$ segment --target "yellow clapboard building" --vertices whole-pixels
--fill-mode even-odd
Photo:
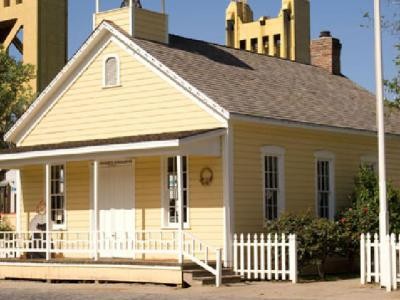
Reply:
[[[93,15],[94,30],[86,41],[6,135],[4,140],[16,146],[0,154],[0,167],[19,170],[18,185],[22,191],[18,198],[15,233],[0,234],[0,255],[13,260],[0,259],[0,276],[17,278],[137,281],[183,284],[182,263],[189,262],[200,265],[211,272],[217,272],[219,257],[227,268],[233,264],[233,234],[263,232],[265,222],[285,213],[310,211],[323,218],[334,218],[336,212],[349,205],[348,195],[353,190],[353,180],[361,164],[377,165],[375,96],[340,74],[340,42],[325,31],[317,40],[310,42],[309,0],[284,0],[279,17],[254,20],[248,1],[232,1],[226,11],[227,46],[223,46],[170,34],[167,13],[146,10],[136,1],[126,1],[122,7],[107,11],[98,11]],[[400,115],[393,111],[387,118],[387,174],[396,186],[400,186]],[[0,0],[0,24],[6,1]],[[7,240],[18,241],[11,245]]]

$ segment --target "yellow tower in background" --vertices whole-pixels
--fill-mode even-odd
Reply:
[[[35,92],[40,92],[45,88],[66,63],[67,59],[67,34],[68,0],[0,0],[0,43],[8,50],[12,44],[22,56],[22,62],[34,65],[36,69],[36,79],[32,81],[32,87]]]
[[[310,63],[310,5],[309,0],[282,0],[282,8],[277,18],[262,17],[255,21],[253,18],[253,12],[246,0],[232,0],[226,11],[226,43],[228,47],[231,47],[279,57],[308,64]]]

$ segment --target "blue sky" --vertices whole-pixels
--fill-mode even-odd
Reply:
[[[311,0],[311,26],[312,38],[317,38],[321,30],[330,30],[334,36],[340,39],[343,45],[342,58],[342,70],[344,74],[362,86],[372,91],[375,89],[374,77],[374,39],[372,25],[368,28],[359,25],[369,23],[362,17],[365,12],[373,12],[373,0]],[[176,34],[197,39],[224,44],[224,28],[225,10],[230,0],[166,0],[167,6],[167,11],[170,16],[170,32]],[[70,56],[76,51],[92,31],[92,16],[95,0],[69,0],[69,52]],[[396,53],[394,45],[400,36],[394,37],[384,32],[383,41],[384,64],[385,78],[391,78],[395,73],[393,61]],[[254,12],[255,18],[262,16],[276,16],[281,6],[281,0],[248,0]],[[400,5],[390,4],[388,0],[382,0],[383,14],[390,15],[396,10],[400,12]],[[118,7],[122,0],[101,0],[101,10]],[[160,0],[142,0],[142,4],[146,8],[160,10]]]

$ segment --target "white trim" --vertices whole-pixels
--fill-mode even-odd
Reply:
[[[314,164],[315,198],[315,208],[316,216],[319,216],[319,212],[318,210],[319,206],[318,201],[318,161],[329,161],[329,183],[330,187],[329,196],[329,219],[332,220],[334,219],[336,210],[336,197],[335,176],[336,172],[335,171],[335,153],[328,151],[322,150],[320,151],[316,151],[314,154],[315,161]]]
[[[223,146],[222,154],[223,174],[223,190],[224,210],[223,214],[224,220],[224,247],[223,258],[225,267],[231,267],[233,262],[232,250],[233,248],[234,216],[233,182],[234,175],[233,172],[234,163],[233,165],[233,127],[231,126],[226,130],[222,140]]]
[[[179,140],[168,140],[166,141],[140,142],[136,143],[121,144],[117,144],[98,146],[92,146],[80,147],[68,149],[60,149],[41,151],[35,151],[12,154],[4,154],[0,155],[0,162],[19,160],[37,158],[41,158],[58,156],[73,155],[90,154],[125,151],[136,150],[141,150],[158,148],[162,148],[179,147]]]
[[[67,223],[68,218],[67,213],[68,209],[67,208],[67,165],[66,161],[61,163],[49,163],[50,169],[50,175],[49,179],[50,181],[49,183],[51,189],[51,175],[52,173],[51,171],[52,167],[57,166],[63,166],[64,174],[64,194],[63,192],[64,200],[64,223],[62,224],[55,224],[51,219],[52,206],[51,205],[51,196],[52,194],[50,189],[49,193],[50,197],[50,214],[51,226],[51,230],[55,231],[60,230],[66,230],[68,226],[68,221]]]
[[[18,168],[18,170],[15,170],[15,184],[17,200],[16,207],[16,230],[18,234],[21,230],[22,223],[21,212],[22,214],[21,207],[22,209],[21,205],[23,200],[22,195],[23,197],[22,189],[21,176],[21,172]]]
[[[265,161],[265,157],[268,156],[277,157],[278,165],[278,193],[277,214],[277,218],[285,212],[286,203],[285,174],[285,150],[283,147],[275,146],[265,146],[261,148],[262,172],[262,193],[263,197],[262,201],[263,205],[263,218],[264,222],[268,220],[266,214],[266,205],[265,201],[266,197],[265,192],[265,167],[266,169]]]
[[[45,188],[44,192],[45,192],[46,213],[46,260],[50,260],[51,256],[50,251],[50,230],[51,230],[50,226],[52,225],[51,218],[51,207],[50,188],[51,190],[50,183],[51,169],[51,165],[47,163],[45,166]]]
[[[168,198],[167,183],[166,179],[168,170],[168,158],[179,157],[174,155],[169,155],[161,157],[161,214],[162,212],[161,219],[162,229],[179,229],[179,223],[170,223],[168,216],[169,216],[169,205]],[[187,169],[186,167],[187,187],[186,186],[187,193],[187,221],[183,225],[183,229],[190,229],[190,161],[189,163],[190,157],[184,154],[181,158],[186,157],[186,163]],[[181,204],[177,205],[177,209],[180,209],[180,205]]]
[[[103,21],[66,65],[33,103],[24,114],[5,135],[5,141],[13,141],[25,125],[41,107],[56,87],[65,76],[70,76],[70,72],[74,70],[75,65],[80,66],[79,61],[89,48],[94,48],[97,44],[93,42],[106,31],[119,39],[151,66],[156,69],[172,82],[173,82],[196,100],[197,103],[202,104],[202,108],[206,107],[210,111],[216,116],[225,121],[230,117],[229,112],[187,82],[148,53],[106,21]],[[45,113],[41,113],[36,119],[40,119]],[[18,137],[17,146],[22,140]],[[35,126],[31,126],[25,130],[28,131]],[[75,80],[79,77],[77,73],[74,77]],[[99,49],[105,48],[105,44]],[[65,92],[65,86],[62,91]],[[97,55],[101,50],[96,52]]]
[[[246,115],[235,113],[231,113],[230,118],[235,121],[242,121],[251,122],[259,124],[275,125],[280,126],[291,128],[316,130],[320,131],[336,133],[357,135],[375,137],[377,133],[373,131],[361,129],[348,128],[344,128],[326,125],[318,124],[308,123],[297,121],[280,119],[276,119],[268,117],[262,117],[256,116]],[[385,133],[388,138],[400,138],[400,134]]]
[[[116,54],[108,54],[103,57],[103,66],[102,87],[105,88],[121,87],[120,69],[120,60],[118,55]],[[116,84],[112,85],[107,85],[106,82],[106,63],[110,58],[114,58],[116,61]]]

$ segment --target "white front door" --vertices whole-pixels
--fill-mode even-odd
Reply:
[[[105,257],[132,257],[133,255],[129,249],[129,239],[133,237],[135,228],[134,219],[134,170],[132,162],[108,162],[100,164],[99,173],[99,191],[98,195],[99,217],[100,247],[100,256]]]

